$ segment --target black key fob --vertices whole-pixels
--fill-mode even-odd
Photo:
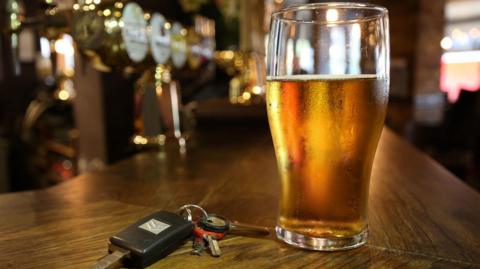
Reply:
[[[131,267],[138,267],[142,268],[148,266],[172,252],[191,236],[193,229],[193,223],[174,213],[166,211],[159,211],[144,218],[133,224],[110,238],[110,243],[109,251],[112,252],[120,248],[124,250],[131,251],[122,264]]]

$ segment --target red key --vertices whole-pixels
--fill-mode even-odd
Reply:
[[[217,240],[221,240],[225,235],[225,233],[217,232],[207,231],[200,227],[196,226],[195,226],[193,230],[194,233],[196,237],[198,237],[203,238],[203,237],[208,235],[213,237]]]
[[[202,228],[196,225],[195,226],[193,230],[194,234],[197,238],[201,238],[205,240],[212,256],[217,257],[221,256],[221,251],[217,240],[218,240],[222,239],[225,235],[225,233],[209,231]]]

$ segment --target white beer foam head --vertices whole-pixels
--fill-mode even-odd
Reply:
[[[276,80],[289,81],[289,80],[293,81],[320,80],[334,80],[367,79],[377,79],[382,78],[381,76],[374,74],[316,74],[312,75],[308,74],[310,75],[297,75],[275,76],[267,76],[266,80]]]

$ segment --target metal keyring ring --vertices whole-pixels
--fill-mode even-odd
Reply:
[[[185,217],[183,213],[183,211],[187,213],[187,217],[186,215],[187,220],[191,222],[193,218],[192,215],[191,210],[188,208],[180,208],[175,212],[178,214],[183,216],[184,217]]]
[[[188,221],[193,221],[193,217],[192,212],[190,209],[190,208],[194,208],[200,210],[202,214],[204,219],[208,218],[208,215],[206,211],[201,207],[197,205],[193,204],[188,204],[180,207],[177,211],[177,213],[181,213],[183,209],[184,210],[186,211],[188,215],[187,218]]]

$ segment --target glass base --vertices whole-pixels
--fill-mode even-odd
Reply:
[[[316,237],[312,237],[304,235],[290,231],[276,225],[275,231],[276,229],[277,238],[281,240],[290,245],[301,248],[320,251],[332,251],[352,249],[364,245],[367,241],[368,234],[368,230],[366,229],[359,233],[351,237],[328,238]]]

